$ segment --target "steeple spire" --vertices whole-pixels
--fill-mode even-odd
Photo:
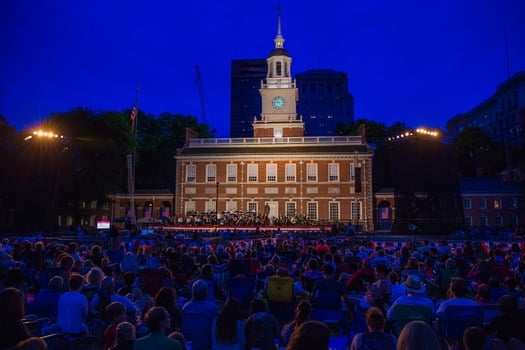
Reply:
[[[285,39],[283,37],[281,33],[281,17],[280,19],[281,14],[281,10],[280,3],[278,3],[277,10],[278,19],[277,26],[277,34],[274,40],[275,46],[275,48],[283,48]]]

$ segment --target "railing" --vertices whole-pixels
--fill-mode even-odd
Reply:
[[[200,138],[190,139],[189,142],[190,147],[206,147],[212,145],[216,146],[227,145],[253,145],[276,144],[328,144],[326,143],[335,144],[362,144],[362,136],[312,136],[310,137],[285,137],[275,138],[271,137],[257,138]]]

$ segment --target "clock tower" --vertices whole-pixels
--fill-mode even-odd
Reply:
[[[292,59],[286,49],[284,49],[284,39],[281,32],[280,7],[278,11],[277,34],[274,39],[275,47],[267,58],[267,63],[268,67],[267,72],[266,81],[261,82],[260,92],[262,101],[262,109],[260,118],[254,118],[253,125],[254,137],[300,137],[304,136],[304,124],[302,120],[297,118],[296,107],[296,103],[298,99],[298,92],[295,81],[292,80],[291,73],[291,65]]]

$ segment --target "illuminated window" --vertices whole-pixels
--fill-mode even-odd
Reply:
[[[194,164],[188,164],[190,165],[186,165],[186,182],[195,182],[196,180],[196,165]]]
[[[277,180],[277,164],[267,164],[266,167],[266,181],[269,182],[276,182]]]
[[[209,201],[205,202],[205,212],[209,213],[217,211],[216,210],[216,202],[214,201]]]
[[[494,209],[501,209],[502,207],[501,199],[497,198],[498,199],[494,199]]]
[[[227,201],[226,204],[226,211],[231,212],[236,212],[237,210],[237,202],[235,201]]]
[[[257,212],[257,202],[248,202],[247,204],[247,208],[248,212],[250,212],[256,214]]]
[[[351,210],[352,220],[355,222],[359,221],[361,217],[361,202],[352,202],[351,205]]]
[[[296,164],[290,163],[289,163],[285,165],[285,176],[286,182],[295,182],[296,180]]]
[[[317,220],[318,216],[318,209],[317,202],[308,202],[307,205],[307,216],[308,216],[310,220]]]
[[[307,181],[310,182],[317,182],[317,172],[318,174],[317,164],[315,163],[308,163],[306,168],[307,176]]]
[[[214,164],[210,164],[206,165],[206,176],[207,182],[215,182],[216,180],[216,165]]]
[[[335,181],[339,181],[339,164],[337,163],[332,163],[328,164],[328,181],[335,182]]]
[[[257,182],[258,180],[258,164],[248,164],[247,167],[247,181],[250,182]]]
[[[237,165],[235,164],[227,164],[227,181],[230,182],[236,182],[237,180]]]
[[[330,202],[329,205],[329,220],[332,222],[338,222],[339,220],[339,202]]]
[[[355,169],[356,165],[355,163],[351,163],[350,166],[350,181],[355,181]]]
[[[296,203],[294,202],[286,202],[286,216],[290,218],[294,217],[296,214]]]

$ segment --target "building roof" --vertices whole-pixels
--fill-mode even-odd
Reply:
[[[242,147],[190,147],[180,149],[179,156],[214,155],[220,156],[231,155],[266,155],[270,156],[273,155],[277,156],[281,155],[292,154],[296,157],[299,152],[301,155],[330,154],[339,154],[352,155],[357,151],[360,155],[364,152],[372,153],[372,149],[366,145],[330,145],[328,144],[308,146],[294,144],[296,145],[259,145],[256,147],[250,147],[246,146]]]
[[[276,56],[285,56],[290,57],[290,55],[289,53],[286,49],[282,48],[275,48],[270,52],[269,57]]]
[[[480,194],[519,195],[520,193],[519,188],[512,183],[506,182],[500,179],[492,178],[464,178],[459,180],[460,186],[460,191],[462,195],[471,194]]]

